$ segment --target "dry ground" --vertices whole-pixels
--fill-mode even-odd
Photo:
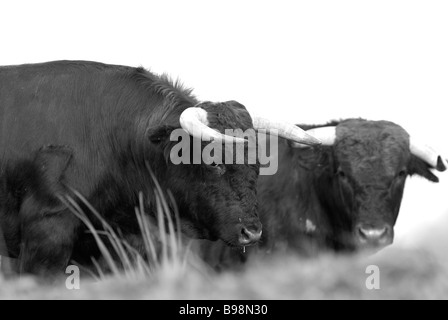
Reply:
[[[257,261],[252,263],[242,272],[232,272],[217,274],[205,268],[188,266],[184,268],[165,266],[149,278],[129,280],[115,276],[96,282],[89,280],[81,281],[81,289],[77,291],[69,291],[61,283],[57,286],[40,285],[35,279],[27,278],[11,281],[0,279],[0,299],[448,299],[448,262],[443,253],[432,250],[409,250],[393,248],[371,257],[345,257],[323,256],[316,259],[304,260],[299,257],[289,256],[272,257],[269,261]],[[380,269],[380,290],[367,290],[365,284],[368,275],[365,273],[367,265],[377,265]]]

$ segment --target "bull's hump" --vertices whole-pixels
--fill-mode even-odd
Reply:
[[[354,140],[364,141],[373,140],[381,141],[388,137],[394,137],[395,140],[402,139],[408,140],[408,136],[407,132],[400,126],[392,122],[386,121],[373,121],[357,119],[348,121],[342,123],[337,126],[337,139],[340,140],[350,138]]]

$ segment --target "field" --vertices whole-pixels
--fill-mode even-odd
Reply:
[[[218,274],[204,268],[189,266],[182,267],[168,264],[157,270],[152,276],[133,279],[117,276],[108,277],[98,282],[89,280],[81,283],[81,289],[69,291],[63,285],[53,286],[39,284],[35,279],[28,278],[12,281],[0,280],[0,299],[7,299],[448,299],[448,264],[430,250],[416,250],[408,251],[397,249],[390,249],[382,254],[372,257],[338,257],[325,256],[314,260],[304,261],[298,257],[280,256],[267,262],[258,261],[249,265],[244,272],[233,272]],[[380,290],[367,290],[365,284],[368,276],[365,272],[367,265],[376,264],[380,269]]]

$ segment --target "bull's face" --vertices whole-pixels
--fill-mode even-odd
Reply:
[[[158,151],[163,160],[163,166],[162,170],[155,170],[156,176],[164,188],[170,190],[173,194],[179,209],[182,230],[187,236],[212,240],[220,239],[230,246],[246,246],[256,243],[261,237],[262,227],[258,217],[257,209],[256,186],[259,170],[259,165],[246,163],[241,164],[227,163],[218,164],[216,163],[206,164],[203,157],[197,155],[197,144],[201,152],[211,143],[202,141],[196,137],[189,136],[186,142],[183,138],[182,143],[188,143],[191,152],[189,156],[190,164],[182,163],[175,164],[170,157],[174,146],[178,145],[179,140],[172,142],[167,137],[174,128],[166,128],[152,133],[150,138],[153,144],[158,144]],[[239,129],[246,130],[252,127],[252,119],[243,106],[235,102],[205,104],[200,107],[207,110],[209,122],[211,127],[223,133],[225,129]],[[183,158],[185,148],[175,153]],[[247,144],[244,148],[247,157],[248,148]],[[193,163],[196,155],[196,161],[200,159],[200,163]]]
[[[193,238],[203,238],[211,240],[221,239],[230,246],[245,246],[253,244],[260,239],[262,227],[258,218],[256,192],[256,184],[259,170],[257,165],[214,165],[202,164],[198,165],[188,165],[170,166],[167,173],[178,178],[170,180],[166,186],[173,191],[176,199],[183,199],[177,202],[180,209],[183,232]]]
[[[409,146],[409,136],[405,130],[391,122],[381,122],[354,120],[341,123],[337,128],[337,138],[331,151],[333,162],[330,166],[335,197],[334,208],[337,214],[339,221],[343,221],[344,227],[337,228],[340,232],[339,237],[342,242],[351,244],[356,248],[366,248],[379,249],[392,243],[394,238],[394,226],[397,220],[404,189],[406,179],[408,175],[417,174],[421,175],[432,181],[438,181],[436,177],[430,172],[427,164],[411,154]]]
[[[294,125],[272,121],[261,117],[254,117],[254,122],[244,106],[234,101],[220,103],[202,102],[193,107],[189,107],[183,111],[180,116],[173,114],[173,118],[166,121],[171,124],[149,129],[149,138],[152,143],[151,152],[147,153],[159,166],[156,175],[160,183],[174,194],[176,202],[180,210],[181,226],[184,233],[194,238],[203,238],[213,240],[220,239],[230,246],[246,246],[256,243],[260,238],[262,232],[257,210],[256,186],[259,168],[257,147],[247,141],[227,135],[226,129],[240,130],[255,139],[254,129],[261,129],[288,140],[308,145],[320,144],[320,141]],[[206,161],[203,151],[210,146],[210,139],[217,143],[222,143],[226,146],[217,153],[222,153],[221,161],[208,161],[215,158],[215,151]],[[189,135],[183,142],[188,142],[190,149],[179,148],[177,139],[173,142],[173,130],[179,131],[179,124],[183,132]],[[176,155],[183,159],[181,163],[175,163],[172,158],[173,150]],[[227,157],[230,147],[232,156]],[[185,164],[184,160],[191,160],[189,164]],[[185,156],[186,150],[190,150],[189,155]],[[245,155],[241,155],[241,146]]]

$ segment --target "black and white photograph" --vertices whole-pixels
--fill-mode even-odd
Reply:
[[[448,300],[448,83],[448,1],[399,0],[315,0],[240,0],[90,1],[20,0],[0,2],[0,300],[169,300],[168,317],[275,316],[282,310],[275,304],[282,300]]]

